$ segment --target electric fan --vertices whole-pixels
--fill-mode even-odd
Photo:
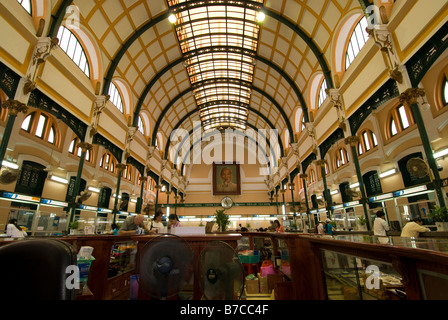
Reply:
[[[178,295],[193,278],[194,254],[189,244],[183,239],[177,236],[169,234],[163,234],[146,243],[139,254],[136,271],[137,271],[139,287],[147,294],[153,298],[161,300],[172,298]]]
[[[420,179],[425,177],[429,175],[430,171],[426,161],[420,158],[410,158],[406,164],[406,167],[409,173],[413,176]]]
[[[244,270],[237,253],[231,246],[224,242],[220,241],[212,241],[202,251],[198,259],[198,279],[200,288],[204,299],[209,300],[237,300],[241,299],[244,287]]]

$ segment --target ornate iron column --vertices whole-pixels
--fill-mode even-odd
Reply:
[[[126,166],[126,164],[120,163],[121,164],[117,164],[117,181],[114,204],[113,213],[113,223],[117,222],[116,221],[116,216],[118,212],[118,205],[120,189],[122,174],[123,171]]]
[[[434,177],[433,181],[434,187],[438,201],[440,206],[445,206],[445,202],[441,186],[441,181],[439,173],[437,168],[437,164],[434,157],[433,152],[424,122],[419,109],[418,99],[425,96],[425,90],[418,88],[410,88],[403,92],[400,96],[400,102],[407,105],[411,107],[412,114],[417,125],[420,135],[428,163]]]
[[[8,109],[9,114],[7,124],[4,131],[0,146],[0,168],[4,159],[7,148],[9,142],[16,118],[19,113],[27,113],[28,107],[24,104],[19,101],[15,100],[6,100],[2,105],[3,109]]]
[[[351,136],[344,139],[346,144],[350,145],[353,159],[353,162],[355,165],[359,186],[361,193],[361,201],[363,208],[365,217],[367,221],[367,227],[370,232],[371,228],[371,224],[369,214],[367,208],[367,199],[361,171],[358,157],[357,152],[358,145],[360,141],[359,137],[357,136]]]
[[[86,142],[82,142],[77,145],[78,148],[81,148],[81,153],[78,168],[77,174],[71,200],[70,207],[70,213],[69,224],[66,226],[69,228],[71,222],[73,222],[75,214],[76,206],[76,198],[79,193],[80,186],[82,175],[83,168],[87,151],[93,150],[92,149],[92,145]]]

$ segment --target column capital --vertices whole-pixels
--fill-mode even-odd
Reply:
[[[305,180],[308,178],[308,175],[304,173],[303,173],[298,176],[302,179],[306,179]]]
[[[319,159],[321,160],[315,160],[314,163],[318,166],[322,167],[326,165],[325,164],[328,162],[324,159]]]
[[[77,147],[81,148],[82,152],[84,152],[92,150],[93,146],[93,145],[86,142],[82,142],[78,144],[77,143]]]
[[[28,110],[28,106],[23,103],[17,100],[7,100],[2,104],[2,108],[8,109],[10,115],[16,116],[20,113],[26,113]]]
[[[399,96],[399,99],[401,103],[407,102],[409,105],[416,104],[418,98],[423,97],[426,95],[424,90],[420,88],[410,88],[405,91]]]
[[[352,147],[357,147],[360,141],[360,138],[357,136],[350,136],[346,138],[345,138],[344,142]]]
[[[126,164],[120,163],[121,164],[117,164],[116,167],[118,172],[122,171],[126,168]]]

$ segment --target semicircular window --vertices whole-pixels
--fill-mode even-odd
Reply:
[[[77,38],[70,30],[63,26],[62,25],[59,29],[57,37],[59,40],[59,46],[71,59],[83,72],[86,76],[90,78],[90,70],[86,54],[81,44]]]
[[[358,23],[355,28],[351,36],[347,50],[346,55],[346,64],[345,68],[347,70],[368,40],[369,36],[366,30],[368,26],[368,23],[366,17],[363,17]]]

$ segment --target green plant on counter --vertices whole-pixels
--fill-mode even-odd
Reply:
[[[437,222],[448,222],[448,211],[446,206],[441,207],[436,205],[435,208],[436,209],[431,210],[430,217],[432,218]]]
[[[362,217],[358,217],[357,220],[358,224],[362,226],[365,226],[367,224],[367,220],[366,218],[361,216]]]
[[[72,222],[71,222],[69,226],[70,226],[70,229],[77,230],[79,226],[79,225],[78,221],[74,221]]]
[[[201,221],[199,225],[199,227],[203,227],[204,225],[202,221]]]
[[[224,209],[217,209],[214,217],[219,229],[219,231],[223,232],[227,230],[226,229],[230,222],[230,218],[229,215],[226,214]]]
[[[250,229],[251,226],[250,223],[247,223],[246,226],[246,228]]]

